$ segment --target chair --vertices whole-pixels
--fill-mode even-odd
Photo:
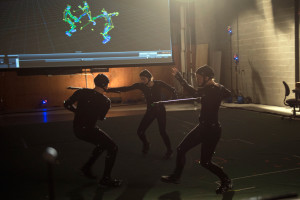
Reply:
[[[284,81],[283,80],[283,84],[285,88],[285,92],[284,105],[288,106],[293,108],[293,114],[289,117],[291,118],[295,118],[296,116],[296,111],[297,113],[296,109],[300,104],[300,100],[298,99],[293,98],[289,99],[285,99],[289,96],[290,92],[290,89],[286,82]]]

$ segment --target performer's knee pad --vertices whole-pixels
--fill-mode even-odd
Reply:
[[[201,161],[200,164],[201,166],[208,169],[209,168],[213,165],[212,164],[210,161],[206,162],[208,161],[204,162]]]
[[[93,150],[92,154],[94,155],[98,155],[102,153],[103,151],[103,150],[98,144],[94,150]]]

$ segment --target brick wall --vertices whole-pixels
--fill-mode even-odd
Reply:
[[[257,103],[283,106],[284,89],[282,81],[286,81],[293,88],[295,80],[295,66],[294,62],[295,58],[294,49],[294,22],[293,24],[294,14],[293,1],[287,1],[283,7],[279,7],[275,1],[265,0],[257,1],[257,6],[259,9],[244,13],[240,13],[236,23],[233,24],[233,31],[238,32],[238,36],[232,35],[233,52],[239,52],[240,61],[238,65],[238,87],[242,94],[252,97],[253,101]]]
[[[246,97],[250,96],[254,103],[283,106],[284,90],[282,81],[286,81],[292,89],[294,87],[295,79],[294,28],[294,0],[238,0],[218,1],[219,0],[207,1],[203,0],[196,8],[198,15],[196,25],[199,34],[197,34],[197,42],[209,41],[210,54],[214,51],[222,50],[222,73],[221,82],[231,89],[237,94]],[[234,54],[239,54],[239,63],[236,65],[232,58]],[[231,25],[233,32],[231,36],[227,33],[226,26]],[[230,44],[232,50],[230,52]]]

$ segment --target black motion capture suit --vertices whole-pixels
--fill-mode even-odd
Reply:
[[[173,93],[173,98],[177,96],[175,89],[170,86],[164,82],[157,80],[153,80],[154,84],[151,88],[142,83],[136,83],[130,86],[125,87],[111,88],[108,89],[108,92],[124,92],[137,89],[142,91],[145,97],[147,104],[147,108],[146,112],[141,121],[138,128],[137,133],[139,137],[143,143],[144,147],[143,148],[143,153],[147,153],[149,149],[149,143],[145,135],[146,128],[147,129],[156,117],[157,118],[160,134],[165,144],[167,149],[166,157],[167,159],[168,155],[172,153],[170,140],[167,134],[166,129],[166,112],[165,107],[162,103],[157,106],[153,106],[153,102],[160,101],[162,100],[162,91],[163,87]]]
[[[80,139],[93,144],[97,146],[94,149],[90,158],[82,168],[82,171],[87,177],[92,178],[97,178],[91,174],[91,168],[92,166],[103,151],[107,150],[107,155],[105,161],[105,166],[102,179],[110,179],[111,172],[117,155],[118,147],[108,135],[99,128],[96,124],[97,120],[104,120],[107,113],[111,106],[111,102],[109,98],[93,89],[79,89],[67,100],[64,103],[65,108],[75,113],[73,124],[74,134]],[[74,108],[73,105],[77,101],[77,108]],[[96,79],[99,75],[95,79],[95,85],[96,83]]]
[[[221,136],[221,126],[218,120],[218,113],[220,105],[222,100],[230,96],[231,92],[223,86],[219,84],[215,85],[208,85],[198,90],[195,89],[187,83],[187,81],[183,79],[182,75],[178,72],[175,77],[186,90],[195,97],[201,97],[201,109],[199,119],[199,124],[188,133],[180,144],[177,148],[176,168],[171,176],[163,176],[162,181],[166,182],[170,182],[177,183],[181,175],[186,161],[185,154],[191,149],[200,144],[201,144],[201,155],[200,164],[214,174],[220,178],[222,184],[227,184],[230,179],[224,172],[221,167],[218,166],[214,163],[211,160],[218,142]],[[217,190],[216,193],[223,193],[221,192]],[[220,187],[219,190],[224,189]]]

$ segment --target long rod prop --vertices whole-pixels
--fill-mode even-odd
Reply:
[[[160,104],[160,103],[162,104],[175,103],[189,101],[196,101],[202,99],[199,97],[197,98],[192,98],[178,99],[163,101],[161,101],[153,102],[154,106],[156,104]]]
[[[83,89],[80,87],[76,87],[71,86],[67,87],[67,89],[78,90],[79,89]]]
[[[188,101],[197,101],[201,99],[200,97],[196,98],[189,98],[181,99],[177,99],[162,101],[153,102],[153,105],[162,104],[176,103]],[[70,86],[66,89],[74,89],[78,90],[79,89],[83,89],[79,87],[74,87]]]

